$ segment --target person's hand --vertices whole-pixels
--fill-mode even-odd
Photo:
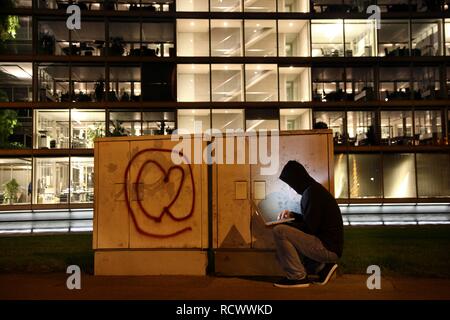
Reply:
[[[293,213],[288,210],[284,210],[279,214],[277,219],[279,220],[283,219],[292,218],[294,217]]]

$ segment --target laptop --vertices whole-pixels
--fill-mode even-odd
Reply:
[[[278,220],[268,221],[266,220],[264,215],[256,204],[253,199],[249,199],[251,206],[255,212],[262,220],[266,226],[272,226],[277,225],[283,223],[290,222],[295,220],[295,218],[286,218]]]

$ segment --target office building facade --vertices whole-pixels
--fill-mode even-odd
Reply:
[[[112,0],[108,1],[5,0],[0,10],[0,211],[22,210],[92,208],[94,183],[93,139],[102,136],[169,134],[178,127],[193,131],[201,124],[202,129],[262,129],[297,130],[328,127],[333,130],[335,149],[335,196],[341,204],[366,203],[448,203],[450,199],[450,59],[450,12],[446,1],[395,0],[391,1],[323,0]],[[76,3],[81,10],[81,29],[69,30],[66,25],[68,5]],[[381,20],[371,19],[366,11],[371,4],[381,12]]]

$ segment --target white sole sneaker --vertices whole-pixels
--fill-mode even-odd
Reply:
[[[332,268],[331,268],[323,282],[316,282],[316,284],[321,285],[322,285],[322,286],[327,284],[331,278],[335,273],[337,268],[338,268],[338,265],[336,264],[334,264]]]
[[[274,283],[275,288],[276,287],[283,288],[305,288],[310,286],[310,283],[300,284],[285,285],[283,284]]]

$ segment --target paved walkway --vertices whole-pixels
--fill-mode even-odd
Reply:
[[[7,299],[161,299],[166,300],[175,299],[179,300],[240,299],[270,300],[305,299],[418,299],[443,299],[450,300],[450,279],[425,279],[384,277],[381,282],[382,290],[368,290],[366,286],[366,275],[344,275],[338,277],[325,286],[314,285],[308,288],[284,289],[273,287],[271,279],[265,278],[209,277],[173,276],[121,277],[111,277],[87,275],[83,274],[81,280],[82,290],[67,290],[66,285],[67,274],[0,274],[0,300]]]

